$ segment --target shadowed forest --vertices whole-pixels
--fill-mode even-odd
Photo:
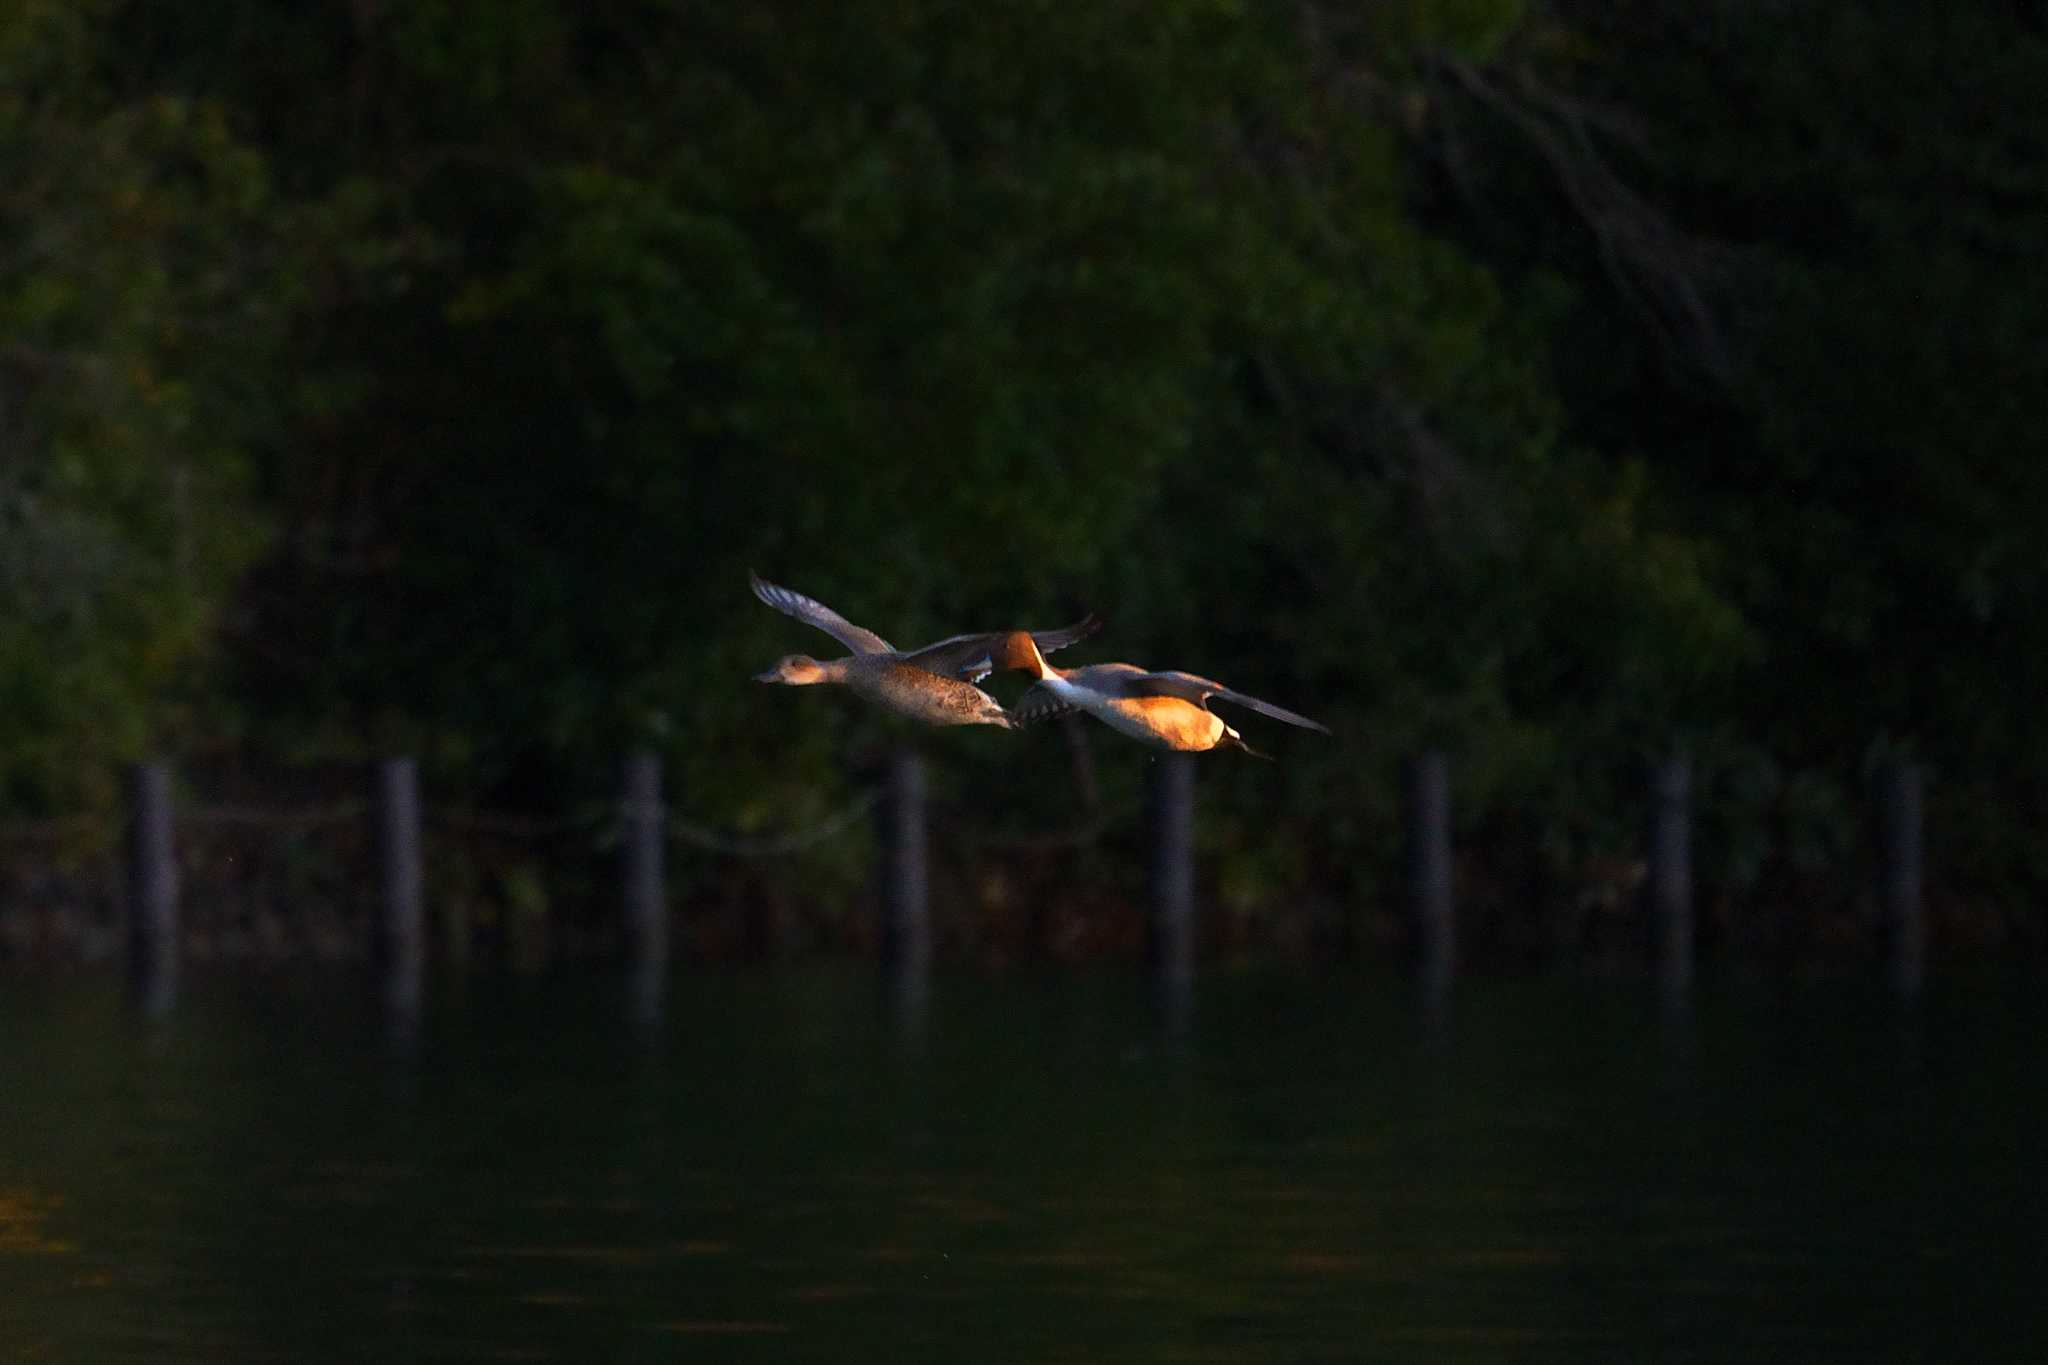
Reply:
[[[750,568],[902,643],[1102,613],[1109,626],[1059,661],[1126,660],[1209,675],[1328,723],[1330,738],[1230,716],[1275,762],[1212,754],[1200,770],[1199,865],[1211,936],[1226,947],[1381,946],[1396,932],[1399,761],[1426,744],[1453,756],[1460,884],[1474,955],[1518,959],[1626,926],[1625,870],[1641,844],[1644,765],[1676,749],[1693,756],[1701,939],[1707,951],[1864,951],[1871,941],[1871,774],[1899,756],[1927,767],[1930,925],[1936,950],[2040,951],[2048,941],[2048,730],[2048,555],[2048,10],[2038,3],[1894,7],[1755,0],[1605,6],[1573,0],[682,3],[16,0],[0,13],[0,894],[15,909],[89,897],[118,838],[120,764],[169,754],[194,800],[290,811],[360,793],[367,760],[416,753],[428,799],[567,831],[537,839],[443,829],[428,866],[432,900],[487,926],[544,910],[597,938],[612,901],[607,846],[576,817],[615,798],[618,754],[659,750],[673,814],[738,841],[813,827],[860,798],[884,754],[909,739],[929,757],[943,942],[982,955],[1124,953],[1136,942],[1145,750],[1097,724],[917,732],[832,690],[779,691],[748,680],[781,655],[831,644],[751,598]],[[671,900],[706,953],[859,941],[874,848],[856,831],[777,858],[672,855]],[[363,895],[360,834],[249,829],[190,849],[191,917],[248,915],[286,951],[346,940]]]

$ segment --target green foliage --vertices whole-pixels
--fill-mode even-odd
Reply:
[[[1973,841],[1972,863],[1998,843],[2015,873],[2033,836],[2014,818],[2017,777],[2048,758],[2032,716],[2041,682],[2040,558],[2016,552],[2045,532],[2038,439],[2047,294],[2026,262],[2039,240],[2048,187],[2038,156],[2048,45],[2038,25],[2005,11],[1846,8],[1826,5],[1609,7],[1560,3],[1523,31],[1470,101],[1447,101],[1436,136],[1455,155],[1430,212],[1544,316],[1567,440],[1641,460],[1632,505],[1664,523],[1614,566],[1658,597],[1677,587],[1710,631],[1688,645],[1667,616],[1648,633],[1663,695],[1692,697],[1680,728],[1703,738],[1728,785],[1706,791],[1746,888],[1769,862],[1797,875],[1856,837],[1855,793],[1881,752],[1906,750],[1935,763],[1937,818],[2004,834]],[[1717,665],[1697,688],[1668,675],[1687,655]],[[1650,553],[1670,533],[1684,538],[1677,556]],[[1678,586],[1691,581],[1725,608]]]
[[[840,806],[899,728],[837,696],[767,693],[744,680],[778,654],[829,645],[746,595],[750,567],[820,597],[900,643],[1101,609],[1113,628],[1077,654],[1204,671],[1329,721],[1334,743],[1286,742],[1283,766],[1211,765],[1204,828],[1228,901],[1247,917],[1310,886],[1357,897],[1386,885],[1394,861],[1393,770],[1420,743],[1452,745],[1465,821],[1556,876],[1630,841],[1641,761],[1691,744],[1730,886],[1746,890],[1847,846],[1858,766],[1885,744],[1934,756],[1995,802],[2000,763],[2040,765],[2042,471],[2039,240],[2048,183],[2037,161],[2043,43],[1990,14],[1550,4],[1473,0],[1282,8],[1234,3],[668,6],[426,0],[404,5],[16,5],[0,29],[1,260],[0,733],[12,804],[63,803],[80,776],[145,743],[338,761],[413,747],[443,789],[537,807],[593,795],[626,744],[664,748],[683,812],[741,830],[795,826]],[[994,824],[1070,824],[1067,752],[1056,738],[944,735],[943,796]],[[811,854],[777,894],[833,899],[864,875],[862,849]],[[1134,799],[1143,755],[1094,736],[1109,801]],[[2026,835],[2009,826],[1980,850],[2027,877]],[[1900,91],[1935,113],[1901,122]]]
[[[246,433],[266,416],[267,398],[248,384],[279,321],[264,275],[269,190],[261,157],[232,135],[219,105],[166,93],[116,100],[88,75],[94,6],[20,5],[0,17],[0,260],[0,656],[0,802],[61,807],[103,790],[107,773],[170,714],[187,664],[208,649],[235,581],[262,543],[262,517],[246,495]]]

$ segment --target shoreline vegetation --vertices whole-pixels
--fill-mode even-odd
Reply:
[[[300,786],[300,797],[326,786],[325,799],[292,808],[244,792],[234,804],[181,804],[172,815],[177,957],[204,963],[370,962],[378,953],[380,854],[374,801],[348,798],[335,770]],[[535,972],[556,964],[618,959],[631,951],[630,907],[621,914],[623,807],[597,800],[560,814],[481,810],[426,801],[420,816],[420,955],[441,967]],[[1156,833],[1138,805],[1121,804],[1064,829],[997,830],[973,812],[945,806],[929,816],[930,939],[940,960],[984,966],[1145,960],[1153,913],[1143,875]],[[681,892],[653,891],[663,956],[707,963],[831,956],[886,956],[882,794],[872,790],[810,828],[740,835],[661,815],[654,837]],[[1462,964],[1479,970],[1561,968],[1648,972],[1659,950],[1651,852],[1624,846],[1533,873],[1454,835],[1450,866],[1455,933]],[[1748,896],[1681,871],[1689,938],[1707,964],[1772,964],[1792,968],[1880,964],[1890,949],[1881,885],[1888,855],[1875,847],[1844,851],[1873,865],[1769,869]],[[0,964],[36,967],[101,964],[128,955],[130,889],[119,816],[0,826],[6,871],[0,879]],[[1422,946],[1407,888],[1388,884],[1341,901],[1315,882],[1250,896],[1230,884],[1232,857],[1203,838],[1194,818],[1192,953],[1199,962],[1407,962]],[[1938,961],[2041,955],[2044,944],[1946,889],[1938,878],[1925,890],[1927,953]]]

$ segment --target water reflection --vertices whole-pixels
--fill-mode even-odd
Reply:
[[[386,1046],[395,1057],[410,1057],[418,1047],[421,1023],[422,1004],[418,990],[391,989],[387,978],[386,986],[381,995],[382,1036]]]
[[[1187,1043],[1194,1025],[1195,983],[1191,966],[1181,963],[1174,966],[1164,966],[1150,971],[1148,979],[1153,1012],[1161,1038],[1169,1048],[1179,1048]]]
[[[644,952],[633,957],[626,970],[625,991],[628,1019],[642,1039],[657,1039],[662,1032],[671,966],[665,956]]]
[[[46,1256],[65,1255],[76,1250],[75,1244],[49,1236],[46,1230],[49,1218],[62,1200],[27,1187],[0,1188],[0,1256]]]
[[[129,966],[129,998],[134,1007],[146,1018],[161,1018],[169,1014],[177,1001],[178,969],[175,954],[146,945],[131,947],[131,960]]]
[[[926,1048],[931,984],[928,964],[920,960],[890,962],[881,968],[881,984],[886,1026],[900,1054],[913,1057],[922,1055]]]
[[[2042,1203],[2033,1162],[2047,1123],[2030,1042],[2044,1020],[2031,994],[1975,993],[1901,1022],[1867,998],[1702,987],[1675,1016],[1646,984],[1460,982],[1455,1031],[1439,997],[1392,977],[1211,974],[1179,997],[1138,974],[977,979],[842,972],[689,973],[646,1037],[623,1025],[620,978],[437,987],[403,1056],[380,1044],[363,989],[195,992],[170,1025],[144,1030],[110,998],[0,996],[0,1084],[11,1118],[0,1140],[0,1311],[13,1341],[53,1359],[661,1358],[681,1351],[837,1362],[958,1359],[962,1340],[1001,1360],[1563,1361],[1736,1356],[1856,1361],[1987,1355],[2043,1326],[2030,1270]]]

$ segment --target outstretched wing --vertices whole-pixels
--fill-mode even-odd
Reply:
[[[765,581],[749,571],[753,594],[766,605],[828,633],[849,649],[858,654],[894,653],[893,646],[871,631],[854,625],[829,608],[807,596]]]
[[[1169,671],[1136,673],[1123,676],[1119,683],[1127,695],[1156,695],[1175,696],[1205,707],[1210,698],[1220,698],[1284,723],[1329,734],[1328,728],[1320,723],[1260,699],[1238,692],[1212,680],[1183,672]]]
[[[990,672],[990,649],[997,637],[989,632],[950,637],[902,656],[905,662],[935,673],[976,684]]]
[[[1049,654],[1093,635],[1102,629],[1104,621],[1097,613],[1090,612],[1084,619],[1069,626],[1053,630],[1032,632],[1034,642],[1042,654]]]
[[[1034,684],[1022,693],[1017,701],[1008,708],[1013,727],[1024,728],[1076,711],[1078,708],[1062,700],[1042,684]]]
[[[930,671],[976,684],[986,677],[992,668],[991,648],[1000,636],[995,631],[955,636],[924,647],[904,656],[905,661]],[[1033,639],[1042,654],[1049,653],[1086,638],[1101,629],[1103,621],[1093,613],[1073,625],[1053,630],[1032,632]]]

